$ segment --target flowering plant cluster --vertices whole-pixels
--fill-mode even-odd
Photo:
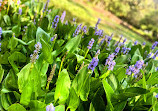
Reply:
[[[66,11],[60,11],[57,9],[48,6],[52,1],[47,0],[46,3],[41,2],[38,0],[26,1],[28,0],[9,0],[9,2],[4,1],[0,1],[0,111],[66,111],[124,111],[122,110],[130,111],[149,110],[158,111],[158,105],[157,101],[158,95],[158,57],[158,43],[157,41],[151,46],[146,43],[141,43],[138,41],[127,40],[124,36],[119,37],[117,42],[114,38],[118,38],[115,34],[109,34],[99,28],[101,21],[101,19],[96,20],[96,25],[89,27],[84,24],[77,25],[76,19],[72,17],[73,21],[66,20]]]

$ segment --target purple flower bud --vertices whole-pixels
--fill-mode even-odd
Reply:
[[[108,47],[110,43],[110,42],[112,38],[113,37],[108,36],[107,41]]]
[[[157,66],[156,71],[158,71],[158,67]]]
[[[81,29],[82,24],[81,24],[79,25],[78,25],[74,33],[73,34],[74,37],[76,37],[79,33]]]
[[[158,44],[157,40],[152,46],[151,49],[154,50],[157,45],[158,45]]]
[[[143,60],[139,60],[139,62],[138,60],[134,66],[136,69],[141,69],[144,63],[144,61]]]
[[[62,23],[63,23],[66,15],[66,11],[64,11],[61,16],[61,18],[60,18]]]
[[[120,49],[120,47],[117,47],[115,50],[115,55],[117,55]]]
[[[123,45],[125,43],[127,39],[124,39],[123,41]]]
[[[60,19],[59,15],[56,15],[53,22],[52,23],[52,28],[56,29],[57,25],[59,21],[59,17]]]
[[[155,96],[158,100],[158,92],[157,95]]]
[[[46,111],[55,111],[55,108],[52,103],[51,104],[46,106]]]
[[[109,65],[108,68],[108,70],[113,70],[114,67],[116,63],[115,61],[110,61],[108,65]]]
[[[131,75],[134,69],[134,67],[133,66],[129,66],[129,67],[130,68],[126,69],[126,73],[127,75]]]
[[[146,41],[145,43],[144,41],[142,45],[146,45]]]
[[[99,31],[96,30],[94,35],[99,35],[101,38],[103,35],[103,30],[97,30]]]
[[[95,29],[96,31],[98,28],[98,24],[100,23],[101,19],[99,18],[96,24]]]
[[[138,41],[136,41],[135,40],[134,45],[137,45],[138,43]]]
[[[94,56],[88,67],[89,70],[90,68],[93,72],[95,68],[98,64],[99,59],[95,57]]]
[[[115,65],[116,64],[114,60],[113,60],[115,55],[114,54],[113,52],[112,54],[110,54],[106,60],[105,66],[108,65],[108,70],[113,70],[113,69]]]
[[[55,34],[51,39],[52,43],[57,37],[57,34]]]
[[[17,2],[18,6],[21,2],[22,1],[18,0]]]
[[[84,26],[82,30],[84,33],[87,33],[87,26]]]
[[[67,22],[66,20],[65,25],[68,25],[68,21]]]
[[[73,22],[76,22],[76,18],[73,18]]]
[[[93,37],[90,42],[89,40],[89,42],[87,48],[90,49],[92,48],[94,41]]]
[[[154,59],[158,56],[158,50],[153,54],[155,55],[151,58]]]
[[[19,9],[19,13],[21,16],[22,12],[22,9],[20,7]]]
[[[0,37],[1,39],[2,32],[2,28],[0,26]]]
[[[147,56],[147,58],[150,58],[152,54],[151,51]]]

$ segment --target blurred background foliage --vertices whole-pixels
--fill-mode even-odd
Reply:
[[[50,0],[52,5],[59,8],[63,11],[64,10],[68,11],[67,12],[68,17],[67,18],[72,20],[74,16],[75,17],[77,18],[77,22],[81,22],[89,26],[95,26],[95,24],[98,18],[101,18],[102,20],[100,27],[101,28],[107,33],[113,33],[117,36],[120,36],[121,34],[129,40],[139,40],[137,41],[142,42],[146,41],[150,46],[150,42],[154,42],[154,41],[158,40],[158,0]]]

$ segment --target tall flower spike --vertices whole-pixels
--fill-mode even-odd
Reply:
[[[1,39],[2,32],[2,28],[0,26],[0,37]]]
[[[89,42],[87,48],[90,49],[92,48],[94,41],[93,37],[90,42],[89,40]]]
[[[138,41],[136,41],[135,40],[134,45],[137,45]]]
[[[153,54],[155,55],[151,58],[154,59],[158,56],[158,50]]]
[[[81,29],[82,24],[81,24],[79,25],[78,25],[74,33],[73,34],[74,37],[76,37],[79,33]]]
[[[151,49],[154,50],[157,45],[158,45],[158,44],[157,40],[152,46]]]
[[[113,52],[112,54],[110,54],[106,60],[105,66],[108,65],[108,70],[113,70],[113,69],[115,65],[116,64],[114,60],[113,60],[115,55],[114,54]]]
[[[55,108],[52,103],[51,104],[46,106],[46,111],[55,111]]]
[[[151,51],[147,56],[147,58],[150,58],[152,54]]]
[[[146,45],[146,41],[145,43],[144,41],[142,45]]]
[[[100,23],[101,19],[99,18],[95,26],[95,32],[98,28],[98,24]]]
[[[82,33],[87,33],[87,26],[84,26],[82,30],[84,32]]]
[[[30,55],[31,59],[30,61],[31,63],[35,63],[36,59],[38,59],[39,55],[38,54],[40,50],[42,47],[41,43],[39,42],[38,41],[36,45],[35,43],[35,48],[34,53]]]
[[[66,11],[64,11],[61,16],[61,18],[60,18],[62,23],[63,23],[66,15]]]
[[[60,19],[59,15],[56,15],[52,23],[52,28],[56,29],[57,25],[59,21],[59,17]]]
[[[93,72],[95,68],[98,64],[99,59],[97,57],[93,57],[93,58],[88,67],[88,69],[92,70]]]
[[[115,55],[117,55],[120,50],[120,47],[117,47],[115,50]]]
[[[21,1],[19,0],[17,2],[18,5],[20,5]]]

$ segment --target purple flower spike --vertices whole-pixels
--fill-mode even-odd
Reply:
[[[116,63],[115,61],[110,61],[112,62],[109,62],[108,66],[109,64],[108,69],[109,70],[113,70],[114,67]]]
[[[93,72],[95,68],[98,64],[99,59],[95,57],[94,56],[88,67],[88,69],[92,70]]]
[[[51,39],[52,43],[57,37],[57,34],[55,34]]]
[[[136,41],[135,40],[134,45],[137,45],[138,43],[138,41]]]
[[[92,38],[91,41],[89,41],[87,48],[90,49],[91,49],[95,40]]]
[[[119,53],[120,47],[117,47],[115,50],[115,55],[117,55]]]
[[[19,0],[17,2],[18,5],[20,5],[21,1]]]
[[[57,25],[59,21],[59,17],[60,19],[59,15],[56,15],[53,22],[52,23],[52,28],[56,29]]]
[[[22,12],[22,9],[20,7],[19,9],[19,13],[21,16]]]
[[[155,55],[151,58],[154,59],[158,56],[158,50],[153,54]]]
[[[98,24],[100,23],[101,19],[99,18],[96,24],[95,29],[96,31],[98,28]]]
[[[82,30],[84,33],[87,33],[87,26],[84,26]]]
[[[114,60],[113,60],[115,55],[114,54],[113,52],[112,54],[110,54],[106,60],[105,66],[108,65],[108,70],[113,70],[113,69],[115,65],[116,64]]]
[[[157,45],[158,45],[158,44],[157,40],[152,46],[151,49],[154,50]]]
[[[74,37],[76,37],[79,33],[81,29],[82,24],[81,24],[79,25],[78,25],[74,33],[73,34]]]
[[[147,58],[150,58],[152,54],[151,51],[147,56]]]
[[[66,15],[66,11],[64,11],[61,16],[61,18],[60,18],[62,23],[63,23]]]
[[[127,39],[124,39],[123,41],[123,45],[125,43]]]
[[[1,39],[2,32],[2,28],[0,26],[0,37]]]
[[[46,111],[55,111],[55,108],[52,103],[51,104],[46,106]]]
[[[144,41],[142,45],[146,45],[146,41],[145,43]]]

